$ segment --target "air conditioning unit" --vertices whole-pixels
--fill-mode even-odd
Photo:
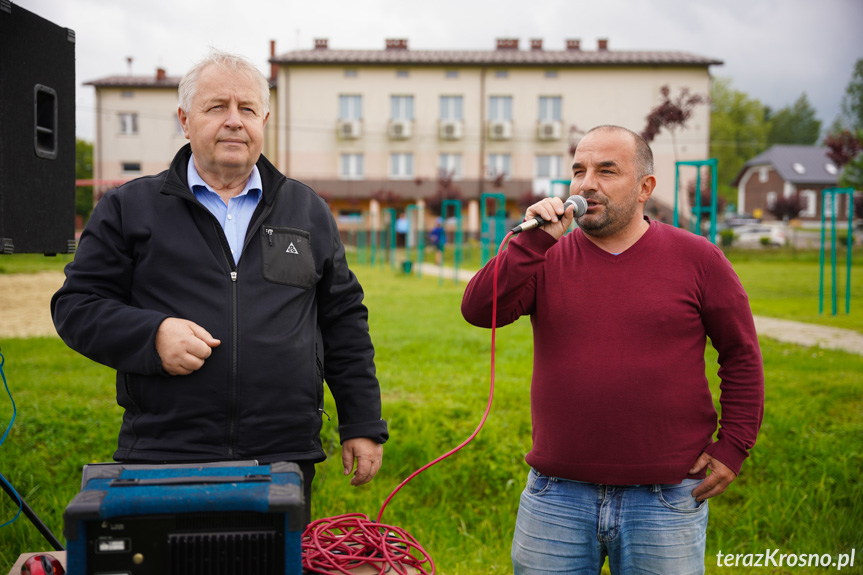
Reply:
[[[389,125],[389,138],[399,140],[410,138],[411,134],[411,123],[408,121],[391,121]]]
[[[337,128],[338,136],[343,139],[356,139],[360,137],[361,133],[361,122],[353,120],[355,121],[340,121]]]
[[[512,136],[512,126],[510,121],[493,121],[489,123],[488,135],[490,140],[509,140]]]
[[[560,122],[540,122],[538,126],[538,139],[545,141],[552,141],[560,139],[562,131]]]
[[[463,132],[462,122],[458,121],[443,121],[440,125],[440,138],[446,140],[457,140],[462,138]]]

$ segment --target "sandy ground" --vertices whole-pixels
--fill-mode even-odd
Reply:
[[[40,272],[33,274],[0,274],[0,339],[14,337],[57,336],[50,314],[50,299],[61,286],[65,275],[61,272]]]

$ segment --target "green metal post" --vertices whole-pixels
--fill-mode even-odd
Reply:
[[[462,226],[461,203],[459,200],[443,200],[441,208],[441,219],[445,223],[449,206],[453,206],[453,212],[456,223],[456,230],[454,238],[454,283],[458,284],[458,274],[462,253],[462,245],[463,241],[462,232]],[[445,251],[442,250],[441,257],[441,282],[442,284]]]
[[[503,218],[500,217],[502,207],[505,215],[505,196],[501,193],[483,193],[480,198],[481,208],[481,258],[483,266],[490,259],[491,245],[496,238],[498,226],[503,227]],[[489,216],[487,209],[487,199],[495,200],[495,211],[493,216]]]
[[[395,270],[396,262],[396,232],[395,228],[397,216],[395,208],[386,208],[381,212],[389,214],[389,223],[387,227],[387,232],[389,235],[389,256],[391,268]]]
[[[836,316],[838,307],[837,300],[838,290],[836,264],[836,227],[837,195],[848,195],[849,199],[848,222],[846,245],[846,276],[845,313],[850,314],[851,274],[852,259],[853,203],[854,188],[827,188],[822,191],[820,264],[819,283],[819,314],[823,314],[824,284],[824,274],[826,234],[826,212],[824,208],[828,196],[830,197],[831,237],[831,276],[832,280],[831,291],[832,314]]]

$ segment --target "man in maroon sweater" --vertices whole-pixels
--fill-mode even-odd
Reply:
[[[647,219],[643,209],[656,184],[651,149],[639,135],[617,126],[601,126],[589,132],[579,143],[574,157],[571,192],[587,199],[588,208],[574,232],[564,235],[573,220],[573,209],[557,198],[546,198],[527,209],[526,220],[541,217],[550,223],[515,237],[499,256],[498,326],[511,323],[523,315],[530,315],[534,334],[534,356],[531,395],[533,446],[526,459],[531,469],[519,506],[512,551],[515,574],[561,573],[598,574],[607,556],[612,573],[703,574],[709,497],[720,495],[736,477],[756,438],[763,414],[763,367],[747,295],[722,251],[702,237]],[[493,259],[468,284],[462,304],[463,317],[476,326],[491,327]],[[721,414],[718,423],[705,371],[705,346],[708,339],[718,352]]]

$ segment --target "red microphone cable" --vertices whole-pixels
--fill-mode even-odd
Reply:
[[[408,568],[413,568],[412,573],[423,575],[435,575],[435,565],[430,556],[410,534],[400,528],[381,523],[381,518],[389,502],[407,483],[432,466],[453,455],[474,440],[486,422],[493,402],[495,375],[495,354],[498,278],[500,257],[496,257],[493,274],[490,374],[490,388],[488,402],[479,424],[470,436],[459,445],[415,471],[398,485],[385,500],[374,523],[367,515],[359,513],[347,514],[316,520],[309,524],[302,535],[303,569],[309,572],[327,575],[335,573],[351,575],[352,571],[362,566],[371,566],[380,575],[393,572],[403,575],[409,574]],[[498,256],[513,233],[509,232],[501,242]]]

